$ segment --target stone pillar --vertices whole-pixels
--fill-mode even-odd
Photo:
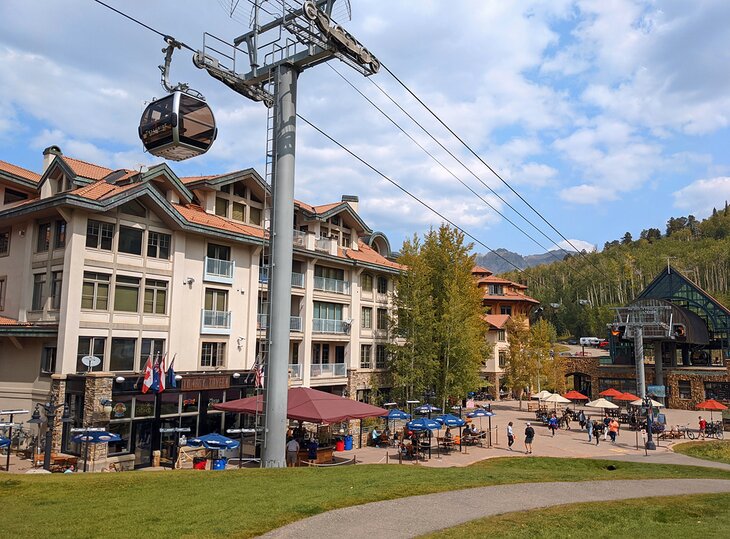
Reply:
[[[101,403],[102,400],[112,400],[112,386],[114,382],[114,374],[109,372],[92,372],[86,373],[85,380],[83,422],[83,427],[98,427],[107,429],[109,424],[109,414],[104,411],[104,407]],[[95,468],[104,464],[107,457],[108,443],[90,444],[88,449],[89,463],[89,470],[93,471],[91,467],[93,462]],[[82,459],[85,456],[86,447],[82,447]]]
[[[55,406],[65,403],[66,383],[66,375],[58,374],[51,375],[51,391],[49,399],[49,403]],[[61,420],[63,413],[63,406],[56,410],[53,428],[52,445],[52,453],[61,452],[63,429],[63,424]]]

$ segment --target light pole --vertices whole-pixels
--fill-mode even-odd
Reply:
[[[420,403],[420,401],[416,400],[406,400],[406,405],[407,403],[409,411],[409,415],[413,416],[412,415],[413,409],[413,405],[416,405]]]
[[[431,409],[430,400],[434,398],[435,396],[435,392],[433,388],[429,388],[425,390],[424,391],[423,395],[425,403],[427,407],[428,418],[430,419],[431,417]]]
[[[59,408],[63,408],[61,420],[62,423],[70,423],[74,421],[69,415],[67,405],[64,403],[56,405],[49,403],[39,405],[43,407],[46,416],[47,428],[45,435],[44,452],[44,459],[43,468],[48,471],[50,471],[51,463],[52,439],[53,433],[55,426],[55,418],[56,412]]]
[[[34,410],[31,419],[27,422],[30,424],[34,424],[38,425],[38,434],[36,438],[36,443],[33,449],[33,468],[36,468],[36,456],[39,450],[40,436],[40,426],[44,421],[41,417],[39,408],[39,404],[37,404]]]
[[[0,411],[0,415],[9,415],[9,422],[2,425],[8,427],[8,437],[10,440],[10,444],[8,447],[8,452],[5,469],[9,472],[11,451],[12,447],[12,432],[13,426],[20,426],[13,424],[13,420],[15,415],[29,414],[29,410],[21,410],[15,409],[13,410],[4,410]]]

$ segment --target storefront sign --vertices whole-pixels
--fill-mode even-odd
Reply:
[[[198,391],[220,389],[228,389],[230,386],[230,377],[227,375],[185,375],[181,382],[181,391]]]
[[[647,385],[647,394],[652,395],[659,398],[665,398],[666,396],[665,385]]]
[[[125,417],[127,411],[127,407],[124,403],[118,402],[120,403],[116,403],[113,409],[115,419],[116,418],[120,418]]]

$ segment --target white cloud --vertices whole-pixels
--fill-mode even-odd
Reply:
[[[724,207],[725,201],[730,200],[730,176],[724,176],[698,180],[673,193],[675,207],[697,216],[704,216],[710,214],[713,208],[719,208]]]

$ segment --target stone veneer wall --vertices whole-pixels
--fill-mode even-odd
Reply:
[[[706,373],[698,373],[704,369],[700,368],[687,369],[690,372],[683,372],[683,369],[672,370],[667,373],[666,378],[666,383],[669,388],[669,394],[668,407],[673,408],[691,410],[695,410],[698,403],[706,400],[704,383],[709,381],[714,382],[730,382],[730,360],[725,360],[725,372],[709,371]],[[681,399],[679,393],[679,381],[689,381],[691,390],[691,399]]]
[[[65,402],[66,386],[66,375],[55,374],[51,376],[51,391],[49,401],[51,404],[56,406]],[[54,427],[52,439],[52,453],[60,452],[62,447],[63,425],[61,421],[63,413],[63,408],[58,408],[55,415]]]
[[[112,385],[114,381],[114,374],[107,372],[90,372],[85,375],[84,410],[83,416],[84,420],[84,427],[94,427],[107,428],[109,423],[109,414],[104,412],[104,407],[101,403],[102,400],[112,400]],[[89,444],[88,451],[89,464],[88,469],[94,471],[102,469],[106,467],[108,444],[101,443],[99,444]],[[83,446],[81,460],[85,457],[85,448]]]
[[[347,389],[350,399],[355,400],[357,396],[357,390],[372,389],[372,382],[374,377],[378,387],[381,387],[386,378],[386,372],[379,371],[367,372],[359,372],[356,370],[352,369],[348,371],[348,378]],[[353,436],[353,443],[355,450],[358,446],[358,437],[363,447],[367,445],[368,437],[370,431],[364,432],[360,438],[360,420],[353,420],[349,422],[349,428],[350,432]]]
[[[636,370],[634,366],[630,365],[600,365],[599,359],[595,357],[571,357],[560,357],[563,371],[566,375],[577,373],[585,374],[591,377],[591,395],[587,395],[593,400],[598,399],[600,390],[598,382],[599,378],[616,378],[636,380]],[[645,367],[646,384],[653,384],[654,372],[653,366],[647,365]],[[573,388],[566,388],[569,390]]]

